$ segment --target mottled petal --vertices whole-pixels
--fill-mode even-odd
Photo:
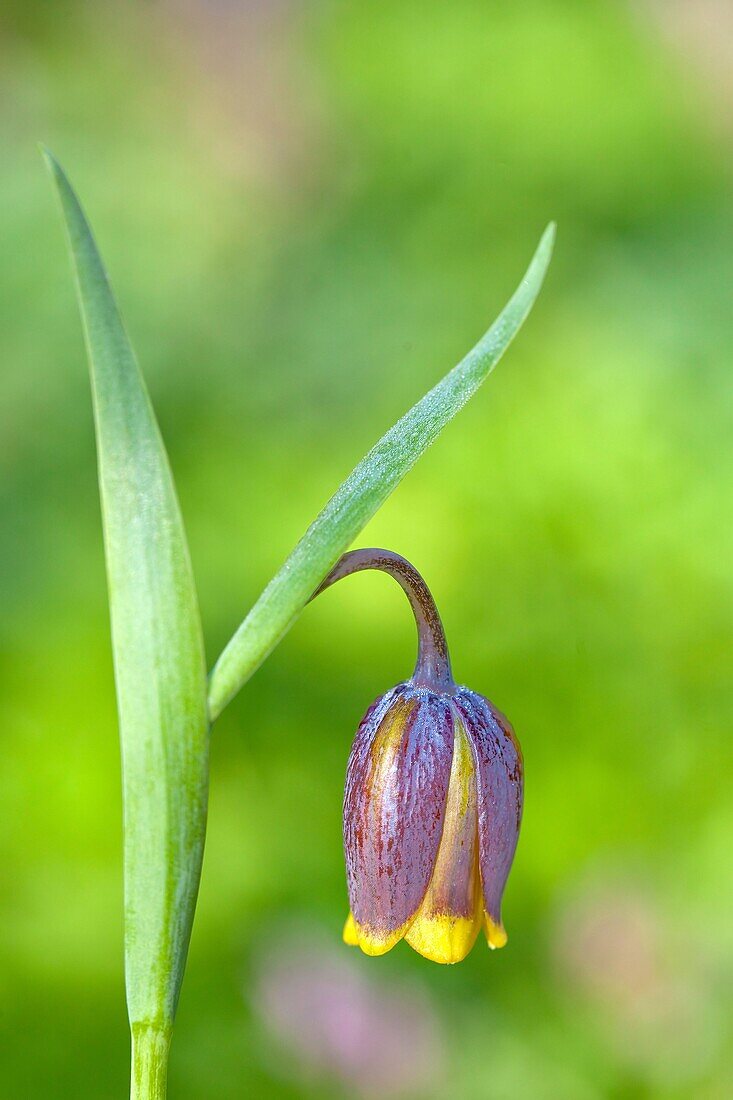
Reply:
[[[509,721],[483,697],[464,689],[455,697],[454,706],[463,720],[476,762],[479,830],[479,856],[484,904],[486,915],[485,930],[490,947],[502,947],[506,942],[506,935],[501,920],[501,899],[516,848],[521,820],[523,799],[523,765],[521,751]]]
[[[483,921],[483,908],[480,891],[480,876],[478,867],[477,800],[475,767],[471,748],[461,721],[456,718],[453,756],[442,837],[433,875],[417,915],[405,934],[405,938],[411,947],[430,960],[446,964],[462,961],[472,948]]]
[[[436,860],[442,832],[453,749],[453,719],[445,699],[431,692],[408,690],[403,684],[369,710],[357,734],[349,760],[344,806],[344,841],[350,903],[360,947],[368,954],[381,954],[389,950],[402,936],[424,897]]]

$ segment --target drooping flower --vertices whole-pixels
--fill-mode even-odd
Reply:
[[[485,698],[453,682],[444,634],[438,613],[425,582],[408,561],[386,550],[360,550],[344,556],[320,588],[361,569],[376,568],[394,575],[409,597],[418,626],[419,646],[414,676],[378,698],[369,708],[358,729],[349,758],[344,803],[344,840],[350,908],[343,939],[371,956],[384,954],[403,938],[424,957],[440,963],[455,963],[466,957],[482,928],[491,948],[503,947],[507,939],[501,916],[502,895],[515,852],[522,813],[523,767],[521,751],[509,721]]]

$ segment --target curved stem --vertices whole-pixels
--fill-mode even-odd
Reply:
[[[432,596],[422,576],[409,561],[392,551],[374,548],[365,548],[346,553],[340,559],[313,595],[312,599],[342,578],[366,569],[374,569],[387,573],[399,583],[407,595],[413,611],[418,633],[418,652],[413,681],[416,685],[443,691],[453,686],[449,655],[445,635],[439,614]]]

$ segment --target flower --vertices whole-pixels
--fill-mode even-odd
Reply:
[[[410,564],[389,551],[355,551],[340,560],[322,588],[361,568],[380,568],[400,581],[413,606],[419,633],[418,661],[413,677],[379,697],[366,713],[358,729],[349,758],[344,803],[344,840],[350,908],[343,939],[371,956],[384,954],[403,938],[423,956],[438,963],[455,963],[467,957],[482,927],[491,948],[503,947],[507,939],[501,917],[501,899],[518,840],[523,798],[523,765],[521,751],[509,721],[484,697],[453,683],[442,625],[426,584]]]

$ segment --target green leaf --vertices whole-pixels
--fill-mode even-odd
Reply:
[[[170,1033],[183,974],[199,882],[205,832],[208,784],[208,732],[204,652],[197,599],[183,526],[168,460],[145,385],[121,321],[105,271],[83,211],[61,167],[47,151],[43,153],[57,187],[70,242],[87,345],[92,386],[123,767],[126,984],[129,1016],[138,1046],[164,1050],[166,1043],[156,1036]]]
[[[469,399],[492,370],[526,318],[540,290],[551,256],[555,232],[552,223],[545,231],[526,274],[502,313],[472,351],[383,436],[341,485],[292,552],[280,570],[269,583],[221,655],[212,672],[209,687],[209,712],[213,721],[281,639],[333,565],[447,423]]]

